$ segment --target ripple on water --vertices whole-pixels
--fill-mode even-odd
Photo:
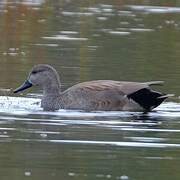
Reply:
[[[90,145],[107,146],[111,146],[128,147],[138,147],[155,148],[180,148],[180,144],[176,144],[162,143],[150,143],[144,142],[146,143],[142,142],[121,142],[117,141],[119,142],[113,141],[95,141],[87,140],[89,141],[77,140],[43,140],[45,141],[54,143],[69,144],[79,144]],[[22,140],[20,139],[19,139],[20,141]],[[36,141],[38,141],[37,139]],[[41,139],[40,141],[42,141]]]
[[[62,144],[75,144],[80,145],[103,146],[132,147],[155,148],[179,148],[180,146],[177,142],[177,140],[171,141],[172,139],[162,135],[169,133],[173,136],[180,132],[180,130],[168,127],[162,128],[161,121],[157,121],[157,117],[169,120],[169,117],[180,117],[180,103],[166,102],[161,105],[154,111],[144,116],[141,112],[89,112],[66,110],[61,110],[54,112],[44,112],[40,106],[40,99],[38,98],[15,97],[5,96],[0,96],[0,117],[1,121],[0,134],[0,142],[7,142],[15,141],[26,142],[34,142]],[[144,132],[150,132],[152,136],[145,136]],[[153,134],[159,133],[158,137],[153,135]],[[92,132],[96,131],[96,137]],[[117,138],[117,132],[121,138]]]
[[[109,31],[109,34],[118,35],[129,35],[131,33],[127,31]]]
[[[31,44],[37,46],[51,47],[58,47],[60,45],[53,43],[54,44],[50,43],[46,44],[37,43],[35,44]]]
[[[47,37],[43,37],[43,39],[56,40],[71,41],[84,41],[88,40],[88,38],[76,37],[71,37],[67,35],[54,35],[56,36]]]
[[[23,0],[25,1],[19,1],[21,2],[15,1],[17,2],[11,1],[4,1],[0,2],[0,5],[13,5],[20,4],[30,6],[39,6],[44,3],[44,0],[37,0],[29,1],[25,0],[27,1]]]
[[[72,12],[68,11],[64,11],[63,10],[62,15],[67,16],[92,16],[93,14],[94,13],[88,12]]]
[[[42,101],[38,98],[15,97],[8,96],[0,96],[0,112],[4,112],[5,113],[21,115],[26,114],[37,114],[52,115],[56,115],[66,117],[80,118],[85,117],[113,117],[126,117],[144,115],[140,112],[134,112],[114,111],[105,111],[87,112],[72,110],[63,110],[63,109],[53,112],[49,112],[43,111],[41,107],[40,106],[40,101]],[[180,103],[170,102],[165,102],[153,111],[147,114],[146,116],[158,117],[180,117]]]
[[[173,7],[157,6],[150,6],[134,5],[127,5],[129,6],[125,6],[133,10],[138,11],[152,13],[180,13],[180,8],[178,7]]]

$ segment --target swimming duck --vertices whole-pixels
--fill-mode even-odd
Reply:
[[[17,93],[26,89],[34,85],[39,86],[43,89],[43,96],[41,102],[41,107],[46,111],[54,111],[60,109],[72,109],[90,111],[143,111],[147,112],[158,106],[167,98],[171,95],[155,91],[150,88],[151,85],[159,85],[163,83],[163,81],[139,82],[114,81],[112,80],[99,80],[84,82],[75,85],[62,92],[61,87],[59,76],[56,70],[52,66],[45,64],[39,64],[34,66],[30,72],[28,77],[26,81],[19,87],[13,93]]]

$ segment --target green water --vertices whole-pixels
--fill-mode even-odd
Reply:
[[[0,180],[22,180],[26,179],[39,180],[72,180],[99,180],[103,179],[128,180],[180,180],[180,163],[180,108],[178,100],[180,85],[180,1],[155,1],[85,0],[62,0],[10,1],[0,1],[0,89],[13,89],[19,86],[25,79],[33,65],[41,63],[50,64],[56,68],[60,75],[63,89],[79,82],[97,79],[107,79],[133,81],[165,80],[164,86],[157,88],[164,92],[176,94],[176,97],[156,111],[145,116],[139,113],[91,114],[76,112],[45,113],[38,109],[38,114],[35,109],[21,108],[22,103],[13,105],[4,99],[0,104]],[[38,97],[43,92],[37,88],[33,88],[25,93],[17,96],[24,97]],[[0,95],[14,96],[14,94],[3,90]],[[3,103],[8,104],[7,108],[2,108]]]

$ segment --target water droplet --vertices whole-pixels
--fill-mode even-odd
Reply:
[[[29,171],[27,171],[23,174],[25,174],[25,176],[31,176],[31,172]]]
[[[26,53],[22,51],[21,54],[21,55],[25,56],[26,54]]]
[[[105,177],[104,176],[103,174],[97,174],[96,177],[101,178]]]
[[[68,175],[71,176],[75,176],[75,173],[71,172],[69,172]]]
[[[129,179],[128,176],[124,175],[120,176],[120,179],[123,180],[128,180]]]
[[[104,21],[105,20],[107,20],[107,17],[99,17],[96,19]]]
[[[47,136],[47,134],[43,133],[41,133],[40,136],[44,138],[48,137]]]

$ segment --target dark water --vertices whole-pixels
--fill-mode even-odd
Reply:
[[[1,0],[0,5],[0,31],[1,35],[0,46],[0,88],[0,180],[48,179],[54,180],[59,179],[64,180],[79,179],[96,180],[101,179],[130,180],[180,180],[180,174],[180,103],[179,99],[180,65],[180,1],[151,1],[89,0],[35,0],[9,1]],[[10,92],[25,79],[32,66],[39,63],[47,63],[53,65],[60,73],[63,89],[79,82],[97,79],[108,79],[134,81],[165,80],[164,87],[157,87],[162,91],[177,94],[174,98],[170,99],[152,112],[146,115],[134,112],[94,112],[88,113],[76,111],[60,110],[56,112],[43,112],[39,105],[39,96],[42,92],[38,89],[34,88],[16,97]]]

